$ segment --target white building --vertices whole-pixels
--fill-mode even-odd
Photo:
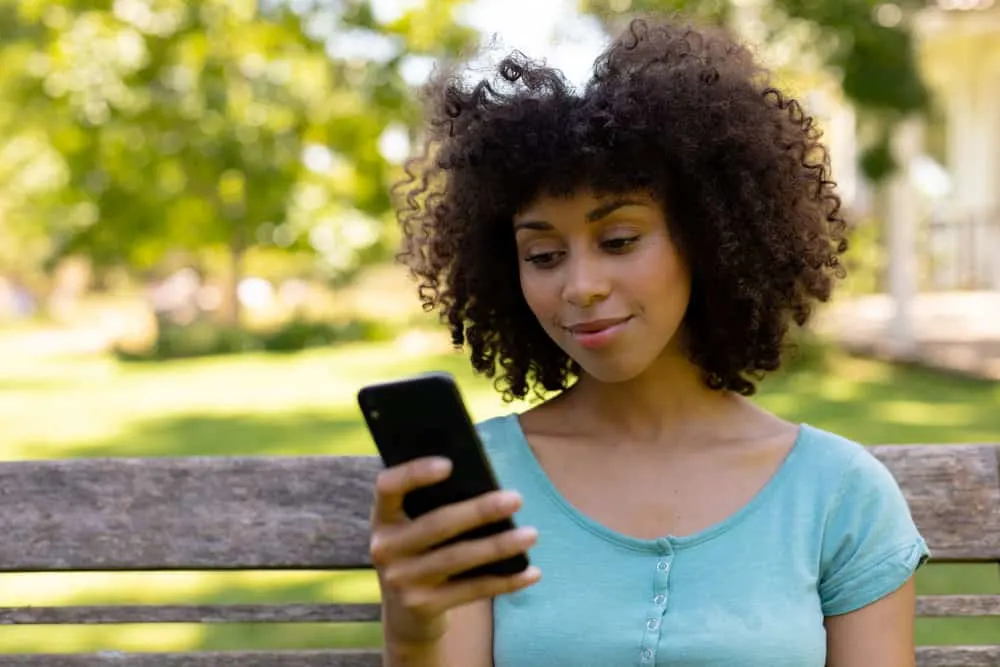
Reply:
[[[927,128],[929,134],[935,132],[950,179],[950,190],[933,212],[933,222],[925,239],[922,259],[934,259],[929,289],[1000,289],[1000,4],[995,0],[932,0],[933,4],[915,17],[919,65],[937,104],[938,120]]]
[[[931,92],[933,111],[924,119],[911,118],[898,127],[893,143],[897,161],[904,166],[876,192],[858,173],[854,114],[841,95],[820,94],[816,106],[831,146],[835,179],[849,187],[841,188],[845,202],[860,219],[869,211],[884,217],[887,256],[886,295],[861,298],[845,305],[852,315],[841,320],[852,323],[862,339],[875,339],[883,351],[902,356],[914,355],[918,343],[935,337],[954,338],[983,328],[993,340],[1000,328],[1000,43],[1000,0],[928,0],[928,6],[909,18],[913,22],[918,66]],[[905,19],[897,6],[888,12],[876,11],[876,18]]]

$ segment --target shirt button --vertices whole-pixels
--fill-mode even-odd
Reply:
[[[653,653],[650,648],[644,648],[641,653],[641,658],[643,662],[648,662],[652,659]]]
[[[650,631],[656,630],[659,626],[659,619],[655,618],[649,618],[646,625],[647,629],[652,630]]]
[[[661,606],[665,604],[666,600],[666,596],[662,594],[659,594],[654,597],[654,604]]]
[[[662,560],[658,562],[656,566],[657,570],[661,571],[662,572],[667,570],[669,566],[668,562]]]

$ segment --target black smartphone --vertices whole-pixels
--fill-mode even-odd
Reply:
[[[432,372],[401,379],[364,386],[358,391],[357,399],[369,431],[385,466],[392,467],[420,457],[437,456],[452,460],[452,473],[448,478],[438,483],[412,491],[404,497],[404,511],[412,519],[446,505],[464,501],[500,488],[455,380],[451,375],[443,372]],[[529,564],[526,553],[483,565],[455,575],[452,579],[463,579],[484,575],[511,575],[523,571]],[[515,528],[510,518],[480,526],[438,545],[442,546],[462,540],[486,537]]]

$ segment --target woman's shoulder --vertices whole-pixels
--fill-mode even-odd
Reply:
[[[913,520],[905,494],[889,468],[865,445],[825,430],[803,426],[802,443],[808,461],[814,464],[813,474],[827,485],[824,522],[820,590],[825,615],[841,614],[861,607],[896,589],[928,559],[930,551]]]
[[[888,470],[867,445],[831,431],[805,424],[801,424],[796,448],[808,464],[823,472],[824,476],[830,481],[843,482],[845,478],[859,475],[880,478],[890,474]]]
[[[796,487],[819,501],[824,513],[840,516],[863,512],[875,505],[901,515],[904,520],[909,520],[907,504],[902,489],[892,472],[873,451],[869,446],[845,436],[802,423],[795,451],[798,465],[794,466],[799,483]]]
[[[491,417],[477,422],[475,427],[485,448],[490,449],[508,440],[517,433],[518,427],[516,420],[516,414],[511,413]]]

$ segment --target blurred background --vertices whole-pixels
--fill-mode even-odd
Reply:
[[[573,83],[583,84],[595,56],[634,11],[680,11],[706,21],[725,22],[743,35],[824,128],[852,228],[848,281],[809,331],[798,336],[799,353],[760,391],[759,402],[787,418],[830,429],[869,444],[1000,441],[1000,9],[991,0],[260,0],[0,0],[0,456],[7,460],[99,456],[369,454],[374,452],[352,401],[359,384],[423,370],[446,369],[458,376],[477,420],[525,406],[503,404],[485,381],[473,377],[392,257],[398,239],[387,192],[419,135],[419,88],[439,58],[472,53],[479,69],[515,48],[559,66]],[[171,573],[1,576],[2,604],[375,600],[378,588],[369,573]],[[378,643],[376,626],[181,626],[0,629],[2,651],[145,650],[316,647]],[[1000,575],[994,566],[931,566],[920,572],[919,593],[1000,592]],[[919,643],[976,643],[1000,636],[1000,619],[920,620]]]

